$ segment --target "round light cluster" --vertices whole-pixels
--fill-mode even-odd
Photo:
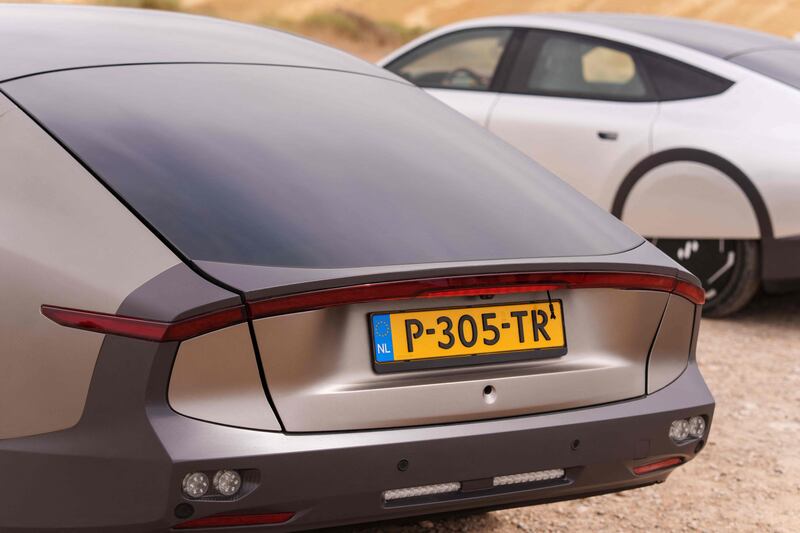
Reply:
[[[232,496],[238,492],[241,486],[242,480],[238,472],[231,470],[220,470],[215,475],[213,479],[213,484],[215,489],[224,496]]]
[[[212,485],[217,496],[231,497],[238,493],[242,485],[242,478],[238,471],[231,470],[218,470],[213,477],[213,482],[209,480],[209,476],[203,472],[193,472],[188,474],[183,478],[182,485],[183,492],[187,497],[195,499],[201,498],[208,495]],[[213,491],[211,496],[215,495]]]
[[[701,438],[705,434],[706,424],[704,417],[700,416],[695,416],[688,419],[683,419],[672,421],[669,431],[669,436],[674,442],[679,443],[692,439]]]
[[[190,473],[185,476],[182,483],[183,493],[192,498],[199,498],[203,496],[208,492],[209,486],[209,480],[207,475],[201,472],[193,472],[195,473]]]
[[[698,438],[702,437],[705,433],[706,429],[706,424],[705,419],[701,416],[695,416],[689,419],[689,434],[693,437]]]

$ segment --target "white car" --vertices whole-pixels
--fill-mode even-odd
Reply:
[[[707,292],[706,313],[722,317],[743,307],[762,286],[768,293],[800,288],[800,44],[787,39],[720,24],[662,17],[600,14],[506,16],[471,20],[445,27],[417,39],[381,61],[381,65],[407,79],[517,147],[621,219],[702,279]]]

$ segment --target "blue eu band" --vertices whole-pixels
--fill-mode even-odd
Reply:
[[[394,358],[391,327],[391,322],[388,314],[372,315],[372,323],[374,350],[375,356],[377,362],[392,362]]]

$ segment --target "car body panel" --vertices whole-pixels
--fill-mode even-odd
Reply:
[[[178,413],[194,418],[239,427],[270,431],[281,431],[281,425],[268,402],[261,380],[248,325],[239,324],[182,342],[177,352],[169,383],[168,398],[170,407]]]
[[[501,94],[490,117],[489,130],[516,147],[557,175],[602,207],[609,209],[613,200],[613,192],[618,184],[613,182],[651,153],[650,133],[658,112],[658,103],[619,102],[527,95]],[[616,139],[604,139],[600,135],[613,135]],[[564,157],[566,146],[573,155]]]
[[[547,301],[547,293],[496,296],[489,301],[471,297],[358,304],[255,320],[254,329],[266,374],[268,387],[286,429],[293,432],[335,431],[400,427],[486,419],[561,410],[643,396],[645,389],[646,359],[668,298],[666,293],[596,289],[556,290],[554,297],[562,301],[568,350],[566,355],[526,361],[376,375],[372,366],[373,355],[366,317],[371,312],[391,312],[520,302]],[[496,395],[487,399],[483,388],[493,386]]]
[[[660,323],[658,332],[651,348],[647,365],[647,394],[651,394],[665,387],[677,379],[684,371],[690,362],[683,354],[692,351],[692,342],[697,333],[695,329],[699,327],[699,313],[690,302],[680,297],[670,296],[669,300]]]
[[[42,304],[91,309],[112,314],[129,294],[150,279],[179,264],[180,260],[109,193],[104,187],[45,132],[6,98],[0,96],[0,156],[4,162],[4,177],[0,186],[0,219],[5,230],[0,237],[0,276],[4,305],[0,333],[6,341],[0,365],[0,439],[63,429],[74,425],[80,418],[102,338],[59,327],[41,315],[39,309]]]
[[[288,65],[342,70],[397,80],[392,74],[375,69],[367,63],[341,51],[284,32],[274,31],[265,32],[262,28],[220,19],[147,10],[120,9],[113,11],[93,6],[60,6],[4,5],[0,19],[0,49],[15,50],[0,63],[0,81],[46,72],[102,65],[118,65],[122,64],[219,62]]]
[[[10,533],[34,529],[143,532],[163,530],[183,522],[173,514],[176,505],[187,502],[180,492],[180,482],[189,471],[225,468],[256,468],[265,473],[255,491],[240,501],[193,501],[194,517],[245,512],[297,512],[288,524],[270,526],[270,530],[295,531],[350,524],[360,520],[386,520],[438,512],[532,504],[632,488],[666,480],[670,469],[641,477],[631,474],[631,466],[676,454],[687,461],[695,457],[697,442],[679,447],[669,440],[666,430],[673,419],[704,413],[711,427],[715,403],[693,360],[674,383],[644,398],[563,412],[478,422],[381,431],[362,431],[297,435],[241,429],[178,416],[166,405],[164,392],[176,343],[158,344],[110,336],[99,359],[86,416],[77,427],[58,433],[0,441],[0,467],[18,482],[0,486],[0,495],[7,504],[0,507],[0,524]],[[469,480],[563,466],[572,472],[571,484],[517,491],[462,493],[456,499],[386,508],[380,496],[383,490],[452,481]],[[48,463],[48,483],[27,474],[44,460]],[[410,461],[406,472],[396,467],[401,458]],[[48,500],[48,513],[32,512]],[[578,438],[582,444],[576,451],[569,446]],[[117,371],[121,363],[128,370],[124,375]],[[38,494],[33,502],[27,495]]]
[[[426,92],[438,100],[471,119],[481,126],[487,126],[490,115],[499,98],[499,93],[479,91],[467,91],[428,89]]]
[[[627,198],[622,215],[622,220],[643,235],[665,238],[758,239],[761,233],[756,215],[748,198],[735,182],[718,169],[697,162],[675,161],[655,167],[643,175],[636,183]]]
[[[235,264],[205,261],[196,261],[197,266],[209,275],[223,283],[237,288],[248,302],[272,297],[360,284],[365,284],[399,280],[432,278],[446,276],[465,276],[479,274],[524,272],[611,272],[616,271],[661,274],[699,284],[696,277],[646,241],[638,246],[624,252],[603,256],[583,256],[463,262],[434,263],[385,267],[366,267],[337,269],[290,268]]]
[[[800,100],[800,91],[761,76],[763,80],[742,80],[722,95],[690,101],[663,102],[653,132],[653,152],[658,153],[677,148],[691,147],[722,157],[739,168],[755,186],[766,205],[772,228],[772,237],[779,238],[800,235],[800,217],[794,208],[800,201],[800,178],[795,170],[800,164],[800,155],[795,148],[800,140],[800,109],[797,104]],[[696,135],[700,127],[706,134]],[[739,238],[748,238],[746,232]]]

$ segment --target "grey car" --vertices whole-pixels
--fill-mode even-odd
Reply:
[[[251,526],[279,532],[466,510],[511,507],[573,498],[659,483],[698,453],[707,440],[715,404],[693,357],[703,296],[698,280],[607,213],[512,148],[400,78],[343,53],[284,33],[207,18],[106,8],[1,6],[0,50],[0,100],[0,255],[0,335],[0,530],[153,531]]]

